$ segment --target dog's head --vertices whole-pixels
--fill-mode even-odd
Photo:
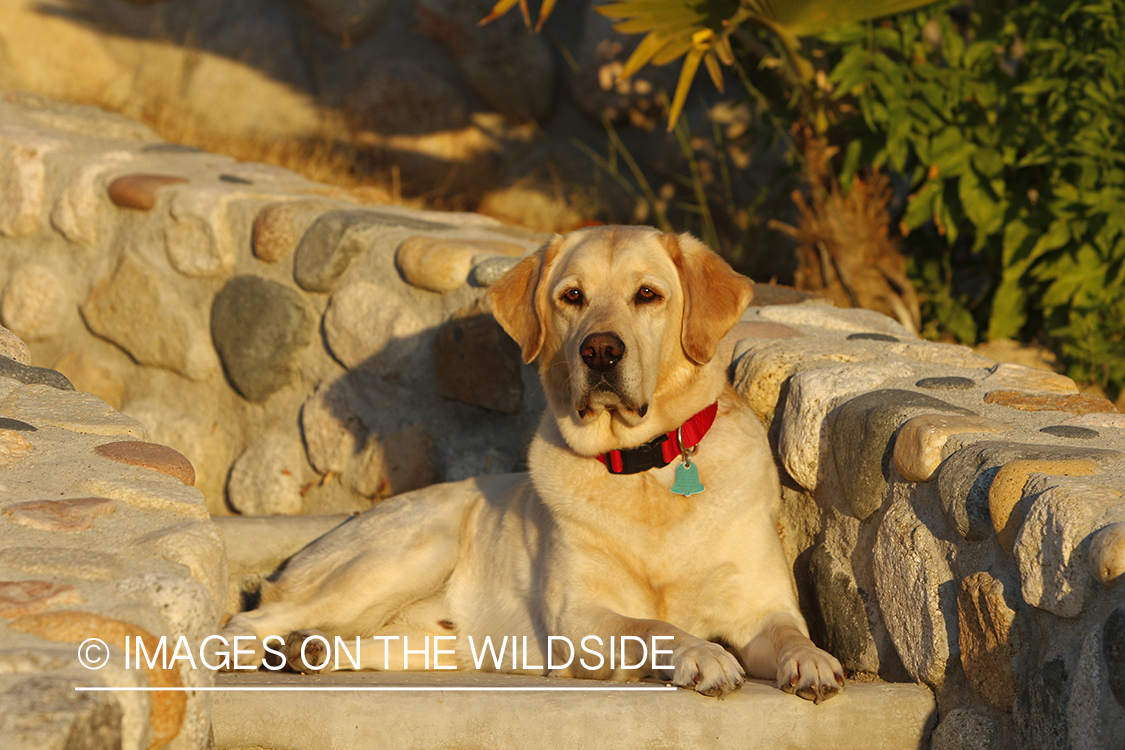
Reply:
[[[578,453],[591,455],[615,448],[632,447],[672,429],[715,399],[722,382],[711,366],[719,341],[741,316],[752,295],[752,282],[733,271],[723,260],[690,235],[663,233],[651,228],[617,226],[586,229],[559,236],[515,266],[488,293],[495,317],[520,346],[526,363],[537,358],[548,401],[565,440]]]

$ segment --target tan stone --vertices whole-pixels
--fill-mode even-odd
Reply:
[[[961,662],[971,687],[999,711],[1010,712],[1020,687],[1013,665],[1018,650],[1014,636],[1015,610],[1007,603],[1003,584],[987,572],[982,571],[962,580],[958,599],[959,642]]]
[[[173,191],[164,232],[167,255],[172,266],[183,275],[195,278],[210,278],[221,277],[230,272],[246,240],[235,237],[232,225],[231,209],[232,203],[254,197],[252,194],[223,187],[187,185]]]
[[[217,613],[221,614],[225,602],[228,580],[227,561],[221,536],[216,525],[210,520],[185,522],[174,526],[149,533],[135,540],[138,545],[151,545],[166,560],[184,565],[190,570],[191,577],[206,587],[215,605]]]
[[[0,466],[15,463],[32,450],[33,446],[19,431],[7,429],[0,429]]]
[[[25,615],[8,624],[11,630],[30,634],[53,642],[80,643],[91,637],[96,637],[124,651],[126,638],[141,638],[148,652],[154,654],[158,644],[153,635],[139,626],[91,613],[76,611],[66,611]],[[151,711],[150,715],[151,741],[147,750],[157,750],[167,745],[179,734],[184,718],[187,701],[186,693],[174,688],[182,688],[183,684],[176,668],[151,667],[142,659],[141,666],[146,673],[151,688],[172,688],[151,693]]]
[[[4,290],[3,300],[0,304],[0,318],[6,326],[26,341],[39,341],[58,334],[63,328],[63,317],[73,303],[67,297],[62,282],[53,271],[38,263],[30,263],[21,267],[12,274]]]
[[[989,508],[992,521],[1002,547],[1011,553],[1023,521],[1026,510],[1020,508],[1023,491],[1031,474],[1036,473],[1054,476],[1090,476],[1100,473],[1100,467],[1092,461],[1080,459],[1054,461],[1026,460],[1011,461],[1000,468],[992,482],[989,493]]]
[[[1061,394],[1078,394],[1078,388],[1074,381],[1064,375],[1050,371],[1007,362],[1001,362],[992,367],[989,375],[983,380],[983,385],[988,388],[1004,389]]]
[[[899,430],[894,449],[894,459],[896,467],[905,480],[912,482],[930,482],[942,461],[942,451],[950,435],[966,433],[1000,433],[1012,429],[1008,424],[987,418],[971,416],[928,414],[916,417],[906,422]]]
[[[135,159],[137,155],[126,151],[114,151],[99,155],[96,159],[83,165],[73,178],[55,203],[50,216],[52,226],[71,242],[92,246],[99,241],[98,229],[100,210],[104,202],[106,191],[101,188],[101,182],[105,173],[119,167],[125,162]]]
[[[252,244],[254,255],[264,262],[273,263],[292,254],[305,230],[311,225],[320,214],[332,208],[333,204],[322,201],[308,200],[273,202],[260,209],[253,223],[252,236]]]
[[[37,529],[51,531],[80,531],[92,528],[94,518],[117,511],[112,500],[105,498],[76,498],[74,499],[29,501],[16,504],[5,508],[3,512],[12,522]]]
[[[96,358],[87,352],[80,350],[70,350],[56,361],[52,368],[65,375],[77,390],[92,394],[103,400],[115,410],[120,411],[123,405],[124,384],[113,375],[112,371],[100,364]]]
[[[187,485],[194,485],[195,477],[194,467],[186,457],[169,447],[153,443],[138,441],[118,441],[97,446],[94,450],[97,454],[118,462],[150,469],[176,478]]]
[[[1125,570],[1125,522],[1118,521],[1103,528],[1096,533],[1091,542],[1089,557],[1091,571],[1094,577],[1101,583],[1108,586],[1114,584]]]
[[[111,580],[120,574],[122,569],[121,560],[116,556],[103,552],[70,547],[11,546],[0,549],[0,566],[12,568],[34,576],[71,578],[82,580]]]
[[[773,340],[761,340],[753,343],[738,359],[734,379],[735,388],[762,420],[768,424],[780,413],[780,398],[782,387],[786,380],[796,372],[835,363],[857,363],[875,359],[878,355],[873,351],[868,351],[857,348],[846,352],[834,343],[830,343],[815,339],[794,339],[783,343]]]
[[[0,326],[0,356],[4,356],[25,365],[30,365],[31,361],[30,352],[26,344],[15,334],[6,328]]]
[[[21,128],[3,125],[0,129],[0,234],[15,237],[30,234],[37,229],[43,212],[46,192],[46,167],[44,156],[62,146],[64,142]]]
[[[141,423],[115,411],[106,403],[94,395],[76,391],[63,391],[43,384],[31,384],[19,388],[0,403],[0,415],[14,418],[40,427],[47,425],[59,427],[83,434],[110,436],[127,436],[139,439],[147,439],[147,432]]]
[[[993,361],[974,353],[968,346],[927,342],[921,343],[888,343],[886,347],[887,351],[902,356],[922,362],[948,366],[968,368],[988,367]]]
[[[148,482],[134,475],[85,479],[77,484],[81,492],[119,500],[139,509],[174,513],[184,517],[202,520],[210,518],[202,493],[192,486],[171,481],[153,471]]]
[[[169,369],[193,380],[202,380],[219,370],[220,365],[206,323],[207,310],[196,310],[187,305],[173,285],[147,263],[131,253],[124,253],[113,270],[94,281],[86,300],[79,306],[83,319],[92,332],[118,345],[140,363]]]
[[[417,236],[406,239],[396,251],[396,263],[404,279],[414,286],[436,292],[447,292],[459,288],[467,281],[475,257],[486,254],[520,256],[526,250],[521,244],[497,241],[457,239],[427,236]]]
[[[1117,429],[1125,430],[1125,413],[1107,413],[1103,412],[1081,415],[1068,419],[1061,424],[1091,428],[1106,427]]]
[[[132,208],[144,211],[150,211],[156,204],[158,188],[189,182],[186,178],[179,176],[151,174],[131,174],[119,177],[111,182],[107,190],[109,196],[112,202],[121,207]]]
[[[1111,413],[1116,412],[1115,406],[1103,397],[1090,394],[1050,394],[1042,395],[1010,390],[998,390],[989,392],[984,399],[986,403],[994,404],[1024,411],[1060,411],[1078,414],[1085,414],[1106,412]]]
[[[23,581],[0,581],[0,618],[14,618],[35,613],[52,606],[81,603],[83,598],[80,592],[73,586],[56,582],[40,580],[27,580]]]

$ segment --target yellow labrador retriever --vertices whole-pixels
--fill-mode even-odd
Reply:
[[[835,694],[844,683],[840,662],[810,642],[776,528],[780,484],[762,425],[730,388],[716,348],[751,300],[752,284],[691,236],[633,227],[598,227],[558,237],[511,269],[488,293],[495,317],[521,347],[525,362],[537,360],[549,407],[529,448],[529,474],[482,478],[432,487],[388,500],[316,541],[293,558],[274,582],[264,584],[260,608],[233,616],[222,634],[252,642],[252,661],[270,651],[299,669],[467,669],[625,680],[654,676],[707,695],[724,695],[741,687],[745,675],[774,680],[780,688],[818,702]],[[327,658],[328,644],[350,647],[343,664]]]

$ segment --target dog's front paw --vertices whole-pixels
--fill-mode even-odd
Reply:
[[[217,664],[217,671],[225,672],[255,670],[262,664],[266,653],[263,642],[248,629],[229,625],[221,631],[219,638],[209,640],[205,645],[203,657],[207,664]]]
[[[741,688],[744,680],[744,671],[737,659],[722,647],[714,643],[702,642],[697,645],[690,646],[673,656],[674,675],[672,681],[674,685],[695,690],[704,695],[715,697],[723,697]]]
[[[845,683],[842,667],[836,658],[824,651],[810,644],[793,650],[778,664],[777,685],[782,690],[818,704],[836,695]]]
[[[287,664],[292,671],[305,674],[318,674],[326,668],[330,659],[327,636],[314,628],[290,632],[282,649]]]

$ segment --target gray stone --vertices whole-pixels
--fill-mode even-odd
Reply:
[[[305,460],[303,448],[299,440],[287,434],[269,432],[245,450],[233,464],[227,489],[227,495],[231,506],[242,515],[295,515],[301,513],[303,506],[300,478],[304,472]]]
[[[824,648],[838,658],[848,673],[879,673],[879,660],[876,646],[867,617],[863,597],[847,565],[839,561],[822,545],[816,545],[809,559],[810,577],[824,628]]]
[[[821,300],[799,304],[779,305],[754,308],[753,315],[762,319],[782,323],[814,326],[822,329],[862,333],[866,332],[881,333],[896,337],[900,340],[918,341],[917,337],[898,322],[878,312],[857,308],[838,308]]]
[[[0,731],[5,747],[15,750],[108,750],[122,747],[122,711],[112,692],[80,692],[74,688],[90,683],[58,676],[36,676],[18,680],[0,695]]]
[[[47,385],[57,389],[73,391],[74,387],[67,378],[57,371],[45,368],[24,365],[5,356],[0,356],[0,377],[11,379],[24,384],[38,384]]]
[[[385,376],[398,371],[419,346],[417,339],[425,327],[416,314],[414,307],[392,290],[366,281],[346,285],[333,294],[324,316],[324,333],[331,353],[341,364],[350,369],[361,368]]]
[[[1099,433],[1095,430],[1078,426],[1066,425],[1053,425],[1042,428],[1040,432],[1059,437],[1087,440],[1099,437]]]
[[[942,506],[948,518],[962,536],[973,542],[988,538],[994,533],[989,508],[989,493],[993,479],[1001,466],[1013,460],[1049,461],[1075,459],[1086,459],[1105,465],[1121,457],[1118,451],[1050,445],[1022,444],[998,441],[976,443],[956,451],[943,462],[938,472],[938,483]]]
[[[1072,678],[1067,712],[1068,716],[1069,738],[1071,750],[1102,750],[1107,747],[1112,747],[1111,738],[1123,736],[1112,727],[1106,709],[1116,708],[1111,702],[1107,671],[1102,655],[1102,633],[1096,627],[1082,642],[1080,654]]]
[[[1022,743],[1037,750],[1069,750],[1068,725],[1068,697],[1069,677],[1063,660],[1060,656],[1047,662],[1037,669],[1032,669],[1025,686],[1017,699],[1013,714],[1020,732]]]
[[[945,377],[934,377],[924,378],[916,382],[917,387],[925,389],[948,390],[966,390],[975,387],[976,382],[969,378],[957,376],[949,376]]]
[[[241,275],[229,280],[213,301],[211,315],[211,330],[214,343],[227,375],[235,389],[248,400],[262,402],[290,381],[297,367],[299,355],[314,338],[316,317],[300,292],[282,284],[252,275]]]
[[[433,356],[438,392],[441,396],[507,414],[519,414],[522,405],[524,390],[522,372],[523,366],[520,348],[503,330],[492,316],[473,311],[466,315],[455,317],[440,328],[434,341]]]
[[[206,153],[203,149],[189,145],[176,143],[161,142],[148,144],[141,147],[141,151],[146,153],[169,154],[201,154]]]
[[[1107,669],[1109,686],[1114,698],[1125,708],[1125,608],[1119,608],[1111,613],[1104,624],[1102,634],[1102,651]]]
[[[830,385],[833,396],[855,393],[882,385],[890,377],[908,373],[904,364],[898,363],[897,371],[890,374],[886,359],[878,360],[875,351],[859,349],[843,353],[838,343],[820,338],[800,338],[789,340],[773,337],[765,339],[752,339],[737,348],[738,356],[735,365],[734,382],[736,390],[760,418],[768,425],[782,416],[789,379],[794,374],[830,367],[836,375]],[[854,370],[882,374],[877,382],[861,381],[851,386],[847,381],[844,368],[838,363],[846,363]],[[775,322],[761,319],[759,315],[746,315],[738,327],[748,322],[758,326],[764,325],[777,326]],[[864,363],[877,360],[871,367],[860,367],[858,363]],[[828,413],[826,408],[821,415]]]
[[[351,262],[370,245],[379,234],[390,228],[404,228],[423,231],[433,231],[448,228],[446,225],[388,212],[359,209],[334,211],[323,214],[307,230],[296,248],[294,262],[294,276],[300,286],[308,291],[321,292],[332,292]]]
[[[383,18],[389,5],[389,0],[300,0],[310,18],[321,28],[348,44],[369,34]]]
[[[405,60],[392,60],[375,65],[348,97],[346,111],[352,126],[358,130],[369,130],[385,136],[430,134],[438,132],[459,130],[470,125],[469,108],[459,91],[437,74],[415,63]]]
[[[828,415],[844,397],[882,385],[909,372],[903,363],[888,359],[882,359],[869,362],[836,364],[804,362],[806,370],[796,374],[790,379],[782,413],[779,440],[779,452],[783,465],[793,478],[806,489],[814,490],[819,486],[828,470],[826,464],[831,453],[827,422]],[[746,378],[753,371],[751,367],[742,368],[742,362],[752,357],[740,360],[738,372],[740,378]],[[748,383],[743,395],[754,392],[760,385]],[[768,361],[764,359],[754,364],[762,365]],[[801,367],[799,362],[793,366]]]
[[[15,104],[19,111],[37,126],[43,126],[52,130],[104,139],[131,141],[159,141],[159,136],[148,126],[122,115],[108,112],[96,106],[80,105],[54,100],[27,92],[12,92],[7,95],[7,102]]]
[[[476,264],[471,271],[470,280],[473,285],[479,287],[490,287],[519,262],[520,258],[501,256],[488,258]]]
[[[942,719],[931,736],[930,745],[931,750],[994,750],[1000,746],[999,739],[994,722],[988,717],[981,713],[968,708],[958,708],[949,712]]]
[[[185,566],[192,578],[207,589],[213,604],[212,622],[217,622],[222,616],[228,582],[228,566],[221,536],[217,527],[210,519],[202,521],[188,521],[154,531],[133,540],[131,544],[152,548],[165,560]]]
[[[554,90],[554,63],[548,42],[543,35],[529,33],[518,13],[509,13],[483,26],[479,23],[490,11],[495,3],[490,0],[421,0],[413,5],[420,31],[445,46],[476,93],[495,110],[516,121],[536,120],[547,114]]]
[[[171,285],[143,260],[131,253],[125,253],[114,270],[94,282],[89,294],[79,309],[90,331],[118,345],[139,363],[166,368],[193,380],[203,380],[217,370],[218,363],[202,323]]]
[[[863,332],[850,334],[846,337],[848,341],[861,340],[892,343],[898,343],[900,339],[891,335],[880,333],[872,333]]]
[[[1028,481],[1023,497],[1034,497],[1013,550],[1020,569],[1023,597],[1028,603],[1062,617],[1076,618],[1082,611],[1093,589],[1093,580],[1088,561],[1092,534],[1107,511],[1120,504],[1121,493],[1111,488],[1076,484],[1059,484],[1063,481],[1056,477],[1039,476]]]
[[[847,402],[840,409],[831,433],[835,461],[843,495],[855,515],[862,520],[880,507],[890,476],[894,447],[894,433],[908,417],[923,413],[956,414],[975,416],[971,411],[917,392],[894,389],[886,389],[862,395]]]
[[[945,682],[947,663],[959,653],[957,637],[957,593],[949,563],[952,545],[938,540],[906,500],[898,500],[889,507],[879,528],[873,552],[873,570],[878,600],[887,629],[904,666],[912,679],[937,688]]]
[[[361,451],[367,440],[368,429],[356,412],[354,406],[359,397],[350,377],[323,380],[301,407],[300,423],[309,462],[319,474],[341,473],[346,470],[352,457]]]

